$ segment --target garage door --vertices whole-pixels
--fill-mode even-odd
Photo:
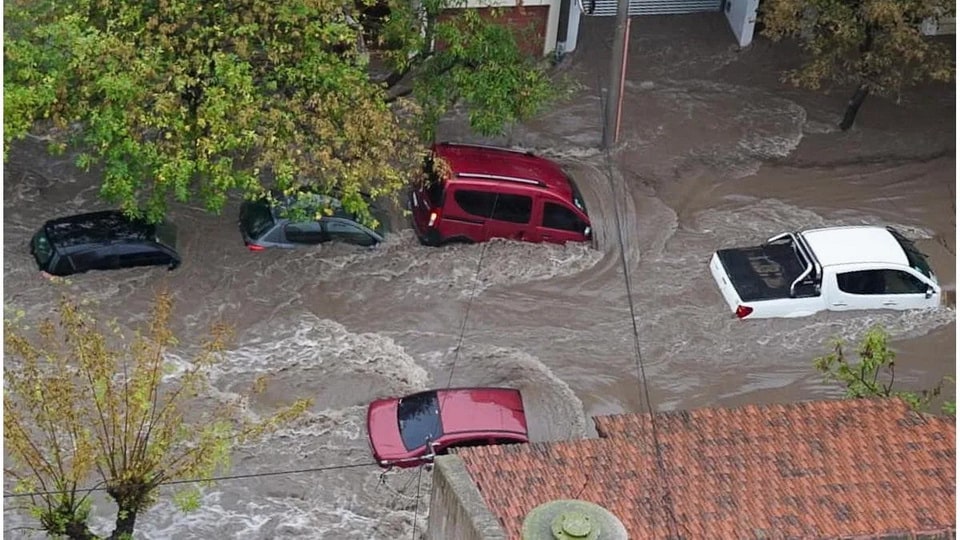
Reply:
[[[629,14],[632,16],[651,15],[683,14],[701,12],[719,12],[722,8],[723,0],[630,0]],[[591,7],[593,16],[616,16],[617,0],[580,0],[586,14],[591,14]]]

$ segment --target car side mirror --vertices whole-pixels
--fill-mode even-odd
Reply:
[[[586,226],[584,229],[584,235],[589,238],[591,235],[592,230],[590,226]]]
[[[925,298],[929,299],[930,298],[934,295],[934,289],[932,286],[928,286],[925,293]]]

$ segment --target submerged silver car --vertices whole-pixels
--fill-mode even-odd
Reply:
[[[382,242],[384,232],[382,225],[375,230],[360,223],[357,217],[345,211],[338,200],[332,197],[315,194],[302,194],[295,197],[284,197],[273,203],[266,199],[243,202],[240,209],[239,224],[243,239],[250,251],[261,251],[267,248],[293,248],[329,242],[340,242],[363,246],[373,246]],[[294,221],[284,216],[294,207],[298,207],[309,215],[315,213],[315,208],[325,208],[332,213],[315,220]]]

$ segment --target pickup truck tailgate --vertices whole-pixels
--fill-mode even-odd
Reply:
[[[741,300],[728,275],[720,259],[718,253],[714,253],[710,262],[710,269],[724,299],[732,312],[736,311],[737,307],[741,304]]]

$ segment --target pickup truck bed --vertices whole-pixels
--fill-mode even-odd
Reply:
[[[785,298],[789,298],[791,285],[805,269],[791,244],[771,244],[755,247],[724,249],[717,252],[719,258],[740,298],[745,302]]]

